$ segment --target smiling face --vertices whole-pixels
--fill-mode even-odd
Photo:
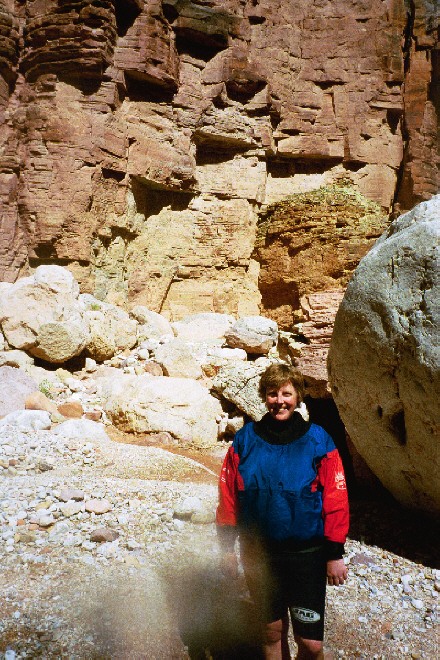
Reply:
[[[291,417],[298,403],[298,395],[293,385],[288,380],[278,388],[267,388],[265,401],[270,415],[275,419],[279,421],[286,421]]]

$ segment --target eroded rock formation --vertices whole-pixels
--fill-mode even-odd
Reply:
[[[298,2],[275,0],[37,0],[7,0],[0,3],[0,202],[1,208],[0,279],[12,281],[41,264],[54,263],[69,266],[84,291],[117,304],[144,305],[175,320],[191,312],[206,311],[250,315],[259,313],[258,263],[252,258],[258,211],[292,193],[308,191],[344,178],[388,213],[396,200],[403,209],[438,192],[438,64],[435,7],[427,1],[302,0]]]
[[[440,369],[438,343],[438,330],[440,322],[439,291],[440,194],[395,220],[360,264],[348,287],[336,317],[329,357],[329,372],[333,395],[348,433],[360,454],[389,491],[405,505],[440,512],[438,403],[440,395]]]

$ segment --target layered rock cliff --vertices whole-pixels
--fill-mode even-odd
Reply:
[[[439,116],[437,18],[434,4],[426,0],[371,0],[302,0],[298,2],[273,0],[8,0],[0,2],[0,202],[2,209],[0,241],[0,280],[12,281],[41,264],[65,264],[80,282],[81,290],[122,305],[143,304],[175,320],[192,311],[221,311],[241,315],[258,313],[264,282],[259,283],[259,256],[254,253],[258,212],[292,194],[308,192],[344,178],[385,213],[408,208],[438,192],[438,120]]]

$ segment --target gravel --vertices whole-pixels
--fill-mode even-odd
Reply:
[[[214,519],[217,494],[217,476],[225,449],[209,454],[180,455],[163,448],[116,442],[100,435],[87,437],[67,437],[52,430],[25,432],[4,425],[0,433],[0,659],[49,658],[75,659],[104,658],[184,659],[204,656],[203,648],[224,646],[228,639],[235,650],[221,657],[256,658],[256,654],[242,644],[250,630],[247,618],[251,607],[242,574],[235,583],[227,583],[220,573]],[[440,578],[431,549],[418,557],[405,550],[412,539],[402,539],[394,508],[381,503],[353,503],[353,532],[346,546],[350,577],[344,587],[327,589],[326,659],[411,659],[434,660],[440,656],[437,618]],[[59,402],[75,395],[86,411],[99,410],[99,402],[94,398],[93,375],[83,379],[81,374],[59,392]],[[418,540],[418,551],[423,550],[423,539]],[[369,541],[373,533],[380,543]]]

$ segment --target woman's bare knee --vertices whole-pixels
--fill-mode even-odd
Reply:
[[[324,656],[323,655],[323,645],[322,641],[303,638],[295,635],[295,640],[298,646],[298,651],[297,660],[322,660]]]
[[[283,622],[281,619],[276,621],[266,624],[264,632],[265,642],[267,644],[276,644],[281,640],[283,628]]]

